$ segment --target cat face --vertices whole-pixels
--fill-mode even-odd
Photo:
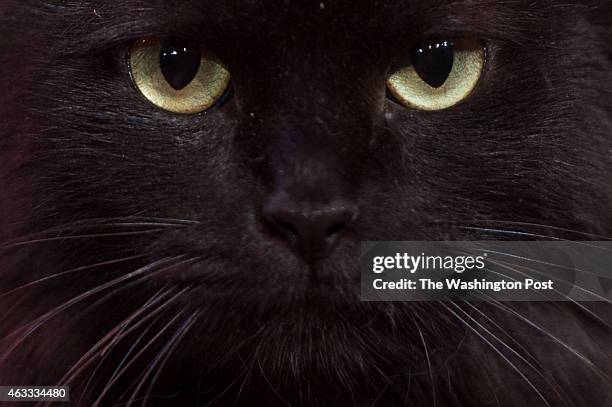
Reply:
[[[286,1],[281,4],[251,1],[60,2],[41,4],[3,2],[0,46],[10,62],[1,65],[1,168],[5,191],[0,199],[2,248],[0,287],[8,289],[67,271],[47,286],[30,288],[9,327],[17,326],[83,294],[84,312],[71,308],[57,314],[60,321],[39,329],[75,344],[48,373],[49,380],[57,380],[109,330],[130,316],[159,315],[142,326],[167,326],[185,344],[166,368],[188,382],[200,369],[220,383],[232,382],[244,366],[236,361],[257,360],[263,373],[245,393],[268,394],[264,382],[281,383],[281,391],[297,394],[292,400],[321,400],[324,387],[340,384],[344,396],[362,386],[364,396],[408,365],[423,367],[422,343],[428,338],[434,348],[455,349],[465,330],[431,305],[359,303],[357,262],[360,240],[512,239],[545,237],[584,238],[585,234],[609,234],[611,188],[605,178],[612,166],[611,148],[609,23],[602,2],[584,2],[400,1],[371,2]],[[20,347],[41,345],[60,353],[58,340],[29,336]],[[15,364],[28,359],[16,350],[6,357]],[[407,69],[414,74],[390,83],[392,76]],[[208,77],[196,64],[213,60]],[[459,60],[478,69],[453,71]],[[446,51],[431,51],[431,45],[451,44]],[[101,318],[95,325],[82,322],[94,314]],[[153,44],[137,58],[138,44]],[[130,369],[116,387],[129,385]],[[418,51],[428,53],[418,69]],[[128,335],[119,348],[136,340]],[[116,368],[111,359],[101,370]],[[175,59],[164,65],[162,54]],[[67,331],[81,325],[83,332]],[[435,319],[425,323],[433,309]]]

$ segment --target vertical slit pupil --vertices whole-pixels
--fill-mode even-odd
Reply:
[[[437,88],[441,87],[446,81],[451,73],[454,61],[454,57],[453,44],[448,41],[434,41],[430,42],[423,42],[416,45],[412,48],[412,63],[415,70],[424,81],[432,87]]]
[[[164,40],[160,55],[160,68],[167,82],[176,90],[181,90],[191,83],[195,77],[199,69],[201,61],[201,52],[198,45],[176,38],[172,37]]]

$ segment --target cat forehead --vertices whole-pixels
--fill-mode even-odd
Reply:
[[[390,17],[416,18],[441,16],[447,14],[468,16],[472,15],[487,16],[492,19],[503,16],[510,17],[512,10],[521,11],[547,5],[555,5],[549,0],[522,1],[498,0],[384,0],[380,1],[358,0],[295,0],[273,1],[249,0],[230,0],[221,2],[210,0],[154,0],[150,1],[136,0],[127,0],[120,3],[110,0],[89,0],[91,1],[78,3],[78,8],[83,12],[95,12],[99,17],[106,13],[110,16],[119,16],[125,13],[133,15],[142,15],[163,12],[167,18],[193,17],[206,18],[211,15],[217,18],[255,20],[260,16],[307,19],[319,19],[327,16],[338,17],[351,20],[355,17],[365,19],[386,15]],[[75,3],[65,2],[68,9]]]
[[[251,41],[273,41],[291,39],[319,40],[334,36],[346,38],[347,33],[352,35],[350,41],[384,39],[390,36],[402,36],[408,40],[413,36],[445,34],[500,38],[518,42],[528,41],[534,31],[543,31],[553,21],[574,6],[569,3],[560,4],[551,0],[385,0],[381,1],[361,0],[286,0],[282,1],[238,0],[215,1],[211,0],[126,0],[119,3],[113,0],[92,0],[80,2],[56,0],[31,6],[45,9],[48,18],[55,18],[58,32],[65,37],[69,34],[77,47],[83,43],[86,48],[97,42],[136,38],[145,35],[183,34],[190,37],[207,39],[228,35],[238,40]]]

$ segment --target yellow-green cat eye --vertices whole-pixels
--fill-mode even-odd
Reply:
[[[411,57],[411,64],[398,70],[387,79],[387,86],[392,95],[401,103],[407,107],[430,111],[441,110],[454,106],[469,96],[475,88],[482,74],[485,62],[485,50],[481,41],[469,39],[460,39],[451,41],[429,41],[418,43],[412,48]]]
[[[135,42],[130,51],[129,60],[131,74],[133,82],[142,95],[153,104],[165,110],[181,114],[194,114],[207,110],[216,104],[224,95],[229,85],[231,77],[228,71],[216,58],[201,52],[199,45],[180,39],[171,37],[164,39],[142,39]]]

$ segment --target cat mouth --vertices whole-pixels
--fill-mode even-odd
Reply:
[[[336,303],[355,304],[360,302],[360,283],[356,265],[343,267],[328,260],[324,260],[308,263],[298,261],[295,256],[283,256],[284,262],[275,263],[268,258],[262,259],[249,258],[249,264],[241,264],[233,252],[216,251],[214,256],[198,254],[175,256],[158,271],[154,271],[154,278],[160,282],[188,288],[191,295],[187,296],[192,304],[202,305],[219,302],[233,304],[237,301],[244,302],[261,303],[262,298],[274,298],[274,302],[286,306],[303,302]]]

